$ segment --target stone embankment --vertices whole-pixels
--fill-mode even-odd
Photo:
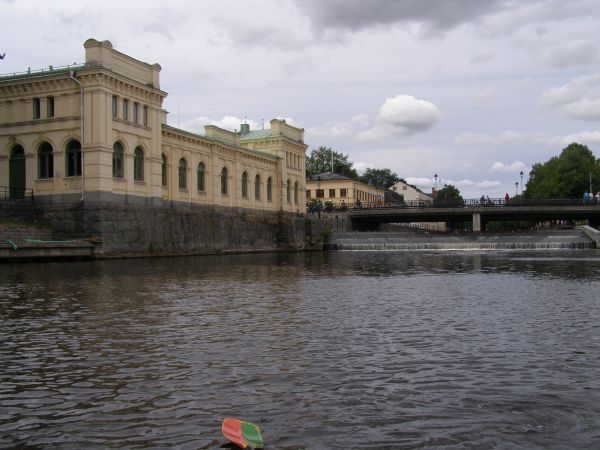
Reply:
[[[367,232],[333,233],[325,246],[325,250],[464,250],[475,249],[488,250],[501,249],[520,250],[533,249],[537,250],[548,249],[591,249],[596,248],[596,244],[580,227],[566,230],[545,230],[516,233],[494,234],[454,233],[434,233],[412,230],[393,232]]]

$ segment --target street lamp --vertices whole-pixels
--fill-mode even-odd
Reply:
[[[524,174],[522,170],[520,171],[521,187],[521,195],[523,192],[523,176]]]
[[[518,189],[519,183],[517,182],[515,182],[515,196],[519,195],[518,194]]]

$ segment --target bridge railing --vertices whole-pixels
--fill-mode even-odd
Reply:
[[[492,198],[487,197],[483,198],[443,201],[437,200],[417,200],[398,203],[370,202],[341,202],[338,204],[331,202],[322,203],[320,206],[316,205],[307,205],[307,212],[313,213],[324,212],[338,212],[368,210],[383,209],[431,208],[460,208],[464,207],[473,208],[508,207],[531,206],[600,206],[600,203],[594,199],[587,201],[580,199],[569,198],[555,199],[526,199],[517,197],[512,199],[506,200],[503,198]]]

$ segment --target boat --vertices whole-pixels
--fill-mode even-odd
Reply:
[[[263,448],[263,442],[259,427],[257,425],[234,418],[224,418],[222,426],[222,432],[225,437],[233,443],[239,446],[243,449],[259,449]]]

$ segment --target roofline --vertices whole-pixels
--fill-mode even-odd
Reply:
[[[268,153],[261,152],[244,147],[240,146],[208,136],[202,135],[178,128],[172,126],[167,124],[162,124],[160,129],[166,129],[170,131],[184,135],[200,140],[208,141],[211,143],[219,143],[236,149],[237,150],[263,157],[273,160],[282,159],[281,157]]]

